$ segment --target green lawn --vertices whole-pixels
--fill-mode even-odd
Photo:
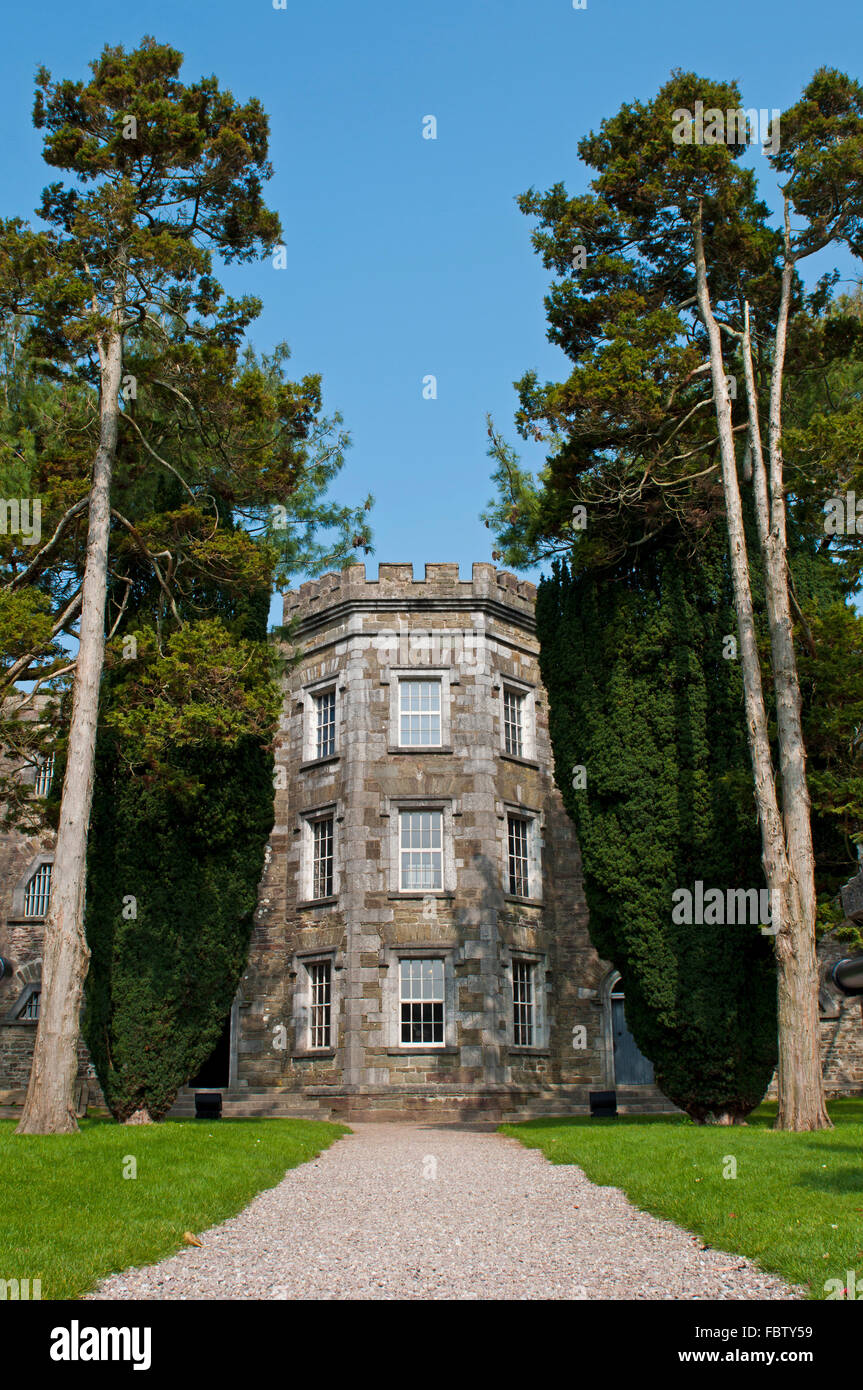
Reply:
[[[540,1149],[552,1163],[578,1163],[594,1183],[620,1187],[638,1208],[674,1222],[700,1236],[707,1246],[750,1257],[763,1267],[809,1289],[811,1298],[825,1298],[824,1281],[856,1270],[857,1290],[863,1294],[863,1100],[844,1100],[829,1103],[834,1131],[797,1134],[774,1131],[775,1105],[761,1105],[744,1127],[697,1126],[685,1117],[636,1116],[601,1119],[540,1120],[501,1128],[527,1146]],[[722,1176],[734,1170],[728,1159],[736,1159],[736,1178]]]
[[[0,1279],[41,1278],[43,1299],[75,1298],[108,1273],[152,1262],[179,1249],[186,1231],[196,1233],[239,1212],[257,1192],[277,1184],[287,1170],[314,1157],[347,1130],[342,1126],[302,1119],[168,1121],[159,1125],[127,1127],[100,1120],[83,1120],[79,1135],[14,1136],[15,1120],[0,1121]],[[137,1177],[124,1177],[130,1156],[136,1160]]]

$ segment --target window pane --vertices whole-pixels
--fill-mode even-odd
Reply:
[[[522,960],[513,960],[513,1027],[514,1045],[519,1046],[533,1046],[534,1032],[533,964]]]
[[[29,917],[40,917],[45,915],[47,911],[50,895],[52,864],[42,864],[26,885],[24,900],[24,916]]]
[[[399,682],[399,703],[400,721],[399,740],[402,745],[415,746],[439,746],[441,741],[441,682],[437,680],[410,681],[404,680]]]
[[[34,790],[37,796],[44,797],[48,795],[52,784],[55,759],[53,752],[39,764],[36,772]]]
[[[442,834],[442,812],[400,812],[400,887],[402,891],[441,891],[443,887]]]
[[[38,1021],[40,1014],[40,992],[36,991],[30,995],[25,1005],[19,1012],[18,1017],[23,1020],[30,1021]]]
[[[333,873],[334,819],[329,817],[312,823],[313,853],[312,898],[318,898],[333,896]]]
[[[315,755],[319,758],[333,755],[335,751],[335,713],[336,695],[334,689],[315,697],[316,733]]]
[[[508,822],[508,868],[509,892],[515,896],[529,897],[528,822],[522,818],[510,816]]]
[[[442,1045],[444,1041],[444,963],[442,959],[424,960],[401,960],[400,967],[401,999],[400,1009],[401,1029],[401,1042],[411,1044],[425,1044]]]
[[[327,961],[311,963],[308,968],[310,983],[310,1047],[314,1049],[329,1048],[331,1032],[331,963]]]
[[[503,697],[504,703],[504,729],[505,751],[514,756],[523,756],[523,712],[525,700],[524,695],[510,689],[505,688]]]

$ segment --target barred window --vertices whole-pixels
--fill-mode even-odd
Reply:
[[[401,1001],[401,1044],[406,1045],[441,1046],[444,1042],[444,961],[439,958],[400,961]]]
[[[334,834],[334,817],[325,817],[312,822],[313,854],[312,897],[315,899],[333,896]]]
[[[331,964],[328,960],[309,963],[308,970],[310,981],[310,1036],[309,1045],[311,1049],[326,1049],[330,1048],[331,1030]]]
[[[400,816],[400,891],[441,891],[443,883],[442,811],[401,811]]]
[[[317,758],[329,757],[335,753],[336,743],[336,690],[329,690],[315,697],[316,733],[315,754]]]
[[[18,1018],[25,1021],[38,1021],[40,1013],[40,1001],[41,995],[39,991],[34,991],[27,999],[25,1004],[18,1014]]]
[[[43,917],[47,911],[50,894],[52,865],[46,863],[41,865],[26,885],[24,897],[24,917]]]
[[[55,761],[55,755],[52,753],[40,762],[37,768],[34,785],[35,794],[40,797],[46,797],[50,791],[52,783]]]
[[[512,968],[513,974],[513,1035],[515,1046],[533,1047],[534,1029],[534,995],[533,980],[534,968],[532,963],[524,960],[514,960]]]
[[[505,686],[503,694],[504,728],[505,752],[511,755],[519,757],[524,756],[523,727],[523,714],[525,699],[523,695]]]
[[[441,746],[441,680],[400,680],[399,686],[400,744],[406,746]]]
[[[522,897],[530,897],[528,844],[529,822],[522,817],[510,816],[508,820],[508,873],[510,894]]]

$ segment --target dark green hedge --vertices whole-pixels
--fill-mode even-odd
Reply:
[[[153,1119],[163,1118],[181,1087],[195,1075],[218,1041],[245,967],[268,838],[274,822],[273,755],[259,734],[230,744],[216,742],[171,748],[159,767],[128,766],[132,751],[108,725],[107,712],[124,700],[124,683],[134,677],[134,664],[121,661],[110,666],[103,684],[89,845],[85,926],[91,952],[82,1028],[108,1106],[120,1121],[144,1107]],[[194,597],[207,616],[217,614],[236,637],[262,642],[266,637],[269,589],[198,585]],[[127,623],[129,631],[152,622],[152,581],[148,581]]]
[[[754,926],[673,925],[672,892],[701,880],[707,887],[763,888],[760,845],[745,732],[740,662],[723,658],[723,638],[736,630],[723,558],[700,556],[697,568],[673,553],[660,552],[644,562],[638,573],[603,581],[592,575],[574,578],[563,563],[540,585],[537,608],[542,674],[550,698],[550,721],[557,780],[580,840],[592,938],[600,954],[622,972],[627,1021],[639,1047],[654,1064],[657,1083],[669,1098],[697,1119],[724,1111],[743,1116],[762,1099],[776,1062],[776,982],[771,941]],[[572,768],[586,766],[586,790],[572,789]]]
[[[272,755],[251,740],[230,750],[200,749],[176,758],[177,770],[194,775],[204,788],[188,805],[171,793],[160,779],[152,785],[130,776],[119,759],[116,741],[104,734],[100,743],[88,866],[87,936],[92,954],[87,984],[83,1030],[107,1103],[117,1119],[125,1119],[142,1106],[157,1120],[169,1109],[179,1088],[193,1076],[216,1044],[245,966],[267,839],[273,823]],[[136,916],[124,916],[124,899],[135,898]]]

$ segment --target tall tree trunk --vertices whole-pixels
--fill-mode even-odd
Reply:
[[[768,734],[731,419],[731,409],[722,356],[720,330],[711,308],[699,210],[694,230],[698,306],[708,334],[711,370],[717,418],[735,603],[738,621],[748,733],[761,831],[765,876],[780,926],[774,937],[778,973],[779,1046],[779,1111],[776,1127],[804,1130],[830,1127],[824,1103],[817,1021],[817,971],[814,946],[814,877],[811,910],[807,896],[789,862],[789,844],[780,814]],[[776,625],[779,659],[783,697],[783,724],[786,746],[782,767],[796,763],[802,750],[802,733],[797,753],[788,741],[793,719],[793,685],[797,686],[795,665],[791,684],[781,625],[781,587],[788,596],[783,550],[781,580],[775,556],[763,555],[776,623],[771,617],[771,636]],[[750,424],[754,476],[757,469],[760,437]],[[756,512],[760,511],[767,495],[759,496],[756,482]],[[800,832],[799,800],[795,807],[795,827]],[[806,877],[806,860],[793,868]],[[751,361],[747,364],[747,389]],[[777,661],[774,647],[774,675]]]
[[[100,429],[91,482],[87,547],[67,760],[44,941],[40,1013],[31,1072],[18,1134],[76,1132],[75,1096],[82,997],[90,954],[84,931],[84,904],[88,833],[92,799],[100,683],[104,656],[111,479],[119,426],[119,397],[123,363],[122,320],[124,287],[118,275],[110,328],[100,342]]]
[[[811,1130],[832,1127],[826,1108],[820,1052],[818,999],[819,977],[815,941],[815,866],[802,725],[802,702],[794,648],[787,562],[787,543],[781,445],[781,398],[793,265],[786,259],[772,368],[769,424],[770,440],[770,491],[765,473],[752,354],[748,304],[745,310],[743,349],[757,526],[764,564],[765,591],[776,702],[784,831],[794,896],[799,904],[797,931],[777,935],[779,1034],[779,1103],[776,1128],[795,1130]]]

